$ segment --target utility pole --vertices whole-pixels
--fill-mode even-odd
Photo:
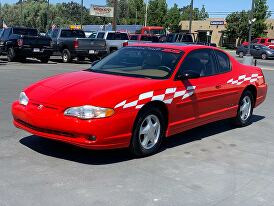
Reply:
[[[146,0],[146,4],[145,17],[145,26],[144,24],[145,28],[147,26],[148,12],[148,2],[149,4],[148,0]]]
[[[253,26],[254,20],[253,18],[254,14],[255,0],[252,0],[252,7],[249,18],[249,30],[248,43],[249,41],[248,47],[247,56],[251,56],[251,51],[250,53],[251,49],[252,33]]]
[[[189,24],[189,33],[192,33],[192,26],[193,12],[193,0],[191,0],[190,9]]]
[[[137,21],[138,11],[136,7],[136,10],[135,21],[135,25],[137,25]]]
[[[81,0],[81,30],[83,26],[83,0]]]
[[[48,0],[47,3],[48,3],[47,6],[47,13],[46,26],[46,33],[47,31],[48,30],[50,29],[49,20],[49,16],[50,4],[50,0]]]
[[[23,5],[23,0],[20,0],[20,11],[21,21],[21,25],[22,27],[24,23],[23,14],[23,7],[22,9]]]
[[[114,6],[113,5],[114,9],[113,26],[113,30],[116,31],[117,23],[117,16],[118,10],[117,12],[118,6],[118,0],[113,0]]]

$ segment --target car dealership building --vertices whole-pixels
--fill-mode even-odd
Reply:
[[[203,20],[193,21],[192,25],[192,29],[191,33],[194,33],[197,39],[197,41],[203,42],[207,42],[216,43],[218,47],[219,46],[235,47],[239,44],[237,39],[230,39],[225,35],[226,27],[226,22],[224,18],[209,18],[205,20]],[[267,36],[267,37],[274,38],[274,19],[269,19],[268,18],[267,23],[269,26],[268,30],[265,31]],[[182,31],[184,32],[188,32],[189,30],[189,21],[181,21],[180,23]]]

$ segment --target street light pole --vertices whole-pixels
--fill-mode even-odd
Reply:
[[[23,0],[20,0],[20,8],[21,22],[21,26],[23,26],[23,21],[24,23],[23,16],[23,7],[22,9],[23,4]]]
[[[83,26],[83,0],[81,0],[81,30]]]
[[[191,0],[190,9],[189,23],[189,33],[193,32],[192,31],[192,26],[193,12],[193,0]]]
[[[146,4],[145,17],[145,25],[143,26],[147,26],[148,12],[148,0],[146,0]]]
[[[116,29],[117,25],[117,18],[118,14],[117,16],[118,10],[118,0],[113,0],[114,2],[113,1],[114,5],[114,10],[113,25],[113,30],[116,31],[117,27]]]
[[[249,22],[249,30],[248,43],[249,41],[248,47],[247,56],[251,56],[251,51],[250,53],[251,49],[252,33],[253,26],[254,20],[253,18],[254,14],[255,0],[252,0],[252,8],[250,13]]]
[[[50,4],[50,0],[48,0],[47,4],[48,2],[47,7],[47,13],[46,26],[46,30],[49,30],[50,27],[49,22],[49,10]]]

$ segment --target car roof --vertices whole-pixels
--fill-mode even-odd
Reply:
[[[200,48],[198,49],[207,48],[219,50],[217,48],[209,46],[201,45],[197,45],[182,43],[136,43],[129,45],[131,46],[148,47],[160,48],[175,49],[185,51],[189,51],[195,49],[196,49]]]

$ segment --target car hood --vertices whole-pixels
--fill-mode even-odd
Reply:
[[[89,104],[96,106],[107,107],[112,107],[124,98],[128,98],[147,90],[154,84],[160,81],[151,79],[130,77],[98,73],[86,71],[82,71],[78,72],[75,72],[59,75],[45,79],[32,85],[28,88],[25,91],[30,100],[39,103],[65,107],[86,105]]]

